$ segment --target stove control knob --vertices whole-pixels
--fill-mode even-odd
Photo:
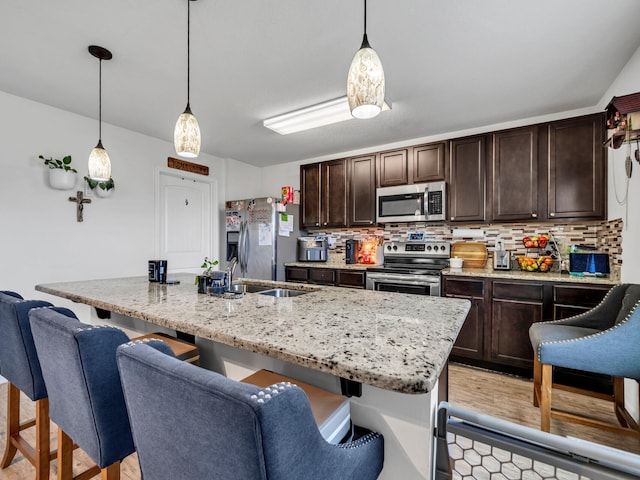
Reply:
[[[387,245],[387,247],[386,247],[388,251],[391,251],[392,250],[392,246],[391,245]]]
[[[396,245],[392,245],[394,246],[392,247],[394,251],[397,251],[398,247]]]
[[[432,250],[432,246],[430,245],[429,245],[426,247],[427,251],[431,251]]]
[[[447,250],[446,249],[445,245],[441,245],[440,249],[443,251]]]

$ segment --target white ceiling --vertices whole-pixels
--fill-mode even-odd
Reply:
[[[201,0],[191,3],[191,107],[201,126],[204,153],[257,165],[271,165],[498,123],[595,106],[640,44],[640,0],[368,0],[368,40],[382,58],[392,110],[370,120],[353,120],[283,137],[261,126],[263,118],[345,95],[348,67],[363,38],[363,0]],[[1,0],[0,5],[0,90],[97,119],[98,61],[87,52],[88,45],[96,44],[112,50],[113,60],[103,63],[103,121],[172,142],[174,123],[186,105],[186,0]]]

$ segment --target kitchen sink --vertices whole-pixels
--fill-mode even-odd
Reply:
[[[298,290],[294,290],[283,288],[274,288],[276,289],[271,289],[259,292],[258,293],[262,295],[267,295],[275,297],[293,297],[302,295],[308,293],[307,291]]]
[[[236,293],[257,293],[273,289],[273,286],[268,286],[251,284],[241,283],[235,283],[231,285],[231,292]]]

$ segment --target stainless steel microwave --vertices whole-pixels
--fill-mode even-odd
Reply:
[[[424,222],[435,221],[444,221],[446,217],[446,181],[428,183],[376,188],[376,218],[378,223]]]

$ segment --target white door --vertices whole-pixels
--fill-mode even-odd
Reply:
[[[161,171],[159,175],[158,218],[159,257],[168,261],[167,269],[169,274],[179,272],[199,272],[204,258],[217,259],[212,253],[212,193],[213,184],[192,177]]]

